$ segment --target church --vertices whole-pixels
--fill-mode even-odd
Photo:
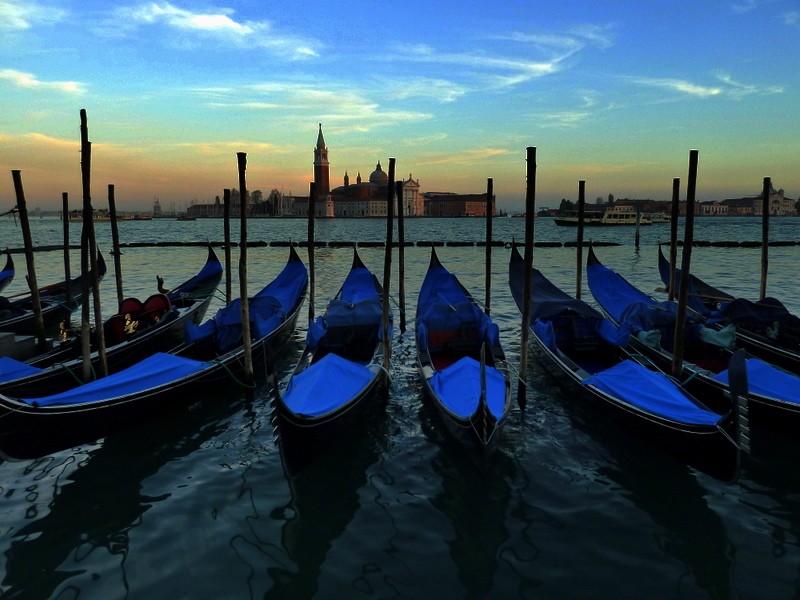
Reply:
[[[367,181],[363,181],[359,171],[354,182],[350,182],[350,175],[345,171],[342,185],[332,188],[330,182],[330,165],[321,124],[320,123],[316,147],[314,149],[315,217],[381,217],[387,215],[388,177],[379,160]],[[414,180],[410,173],[408,179],[403,181],[402,205],[403,215],[411,217],[424,216],[424,199],[420,191],[419,179]],[[308,198],[293,197],[293,215],[304,216],[308,214]]]

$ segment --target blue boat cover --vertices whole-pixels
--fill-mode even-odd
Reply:
[[[222,273],[222,266],[219,260],[208,260],[200,271],[194,276],[167,294],[170,300],[174,301],[185,295],[190,295],[194,292],[196,287],[209,279]]]
[[[749,357],[746,361],[746,367],[748,386],[749,391],[756,394],[794,404],[800,404],[800,378],[794,375],[773,366],[761,360]],[[716,374],[713,378],[722,383],[729,384],[728,369]]]
[[[599,263],[586,265],[587,282],[591,292],[598,302],[614,321],[621,323],[624,319],[623,315],[627,308],[635,303],[656,304],[655,300],[632,285],[619,274]]]
[[[481,392],[480,375],[480,363],[471,357],[464,357],[442,370],[435,373],[430,379],[430,384],[439,401],[452,412],[463,418],[469,418],[477,411]],[[498,422],[503,418],[505,410],[506,386],[505,377],[495,368],[486,365],[486,400],[489,411]]]
[[[61,393],[38,398],[25,398],[19,400],[34,406],[77,405],[103,401],[141,392],[181,379],[215,365],[215,363],[198,361],[165,353],[157,353],[119,372]]]
[[[582,380],[584,385],[593,386],[617,399],[650,413],[680,423],[695,425],[715,425],[724,417],[697,406],[664,374],[651,371],[639,364],[629,360],[624,360],[616,365]]]
[[[305,265],[300,260],[289,260],[279,275],[259,292],[248,300],[249,313],[252,326],[250,335],[255,339],[264,338],[281,325],[297,302],[306,284],[308,275]],[[217,352],[224,353],[241,344],[241,299],[235,299],[226,306],[218,310],[215,316],[200,325],[195,325],[189,322],[185,323],[185,338],[188,343],[213,336]]]
[[[20,378],[41,373],[44,369],[39,368],[17,360],[7,356],[0,357],[0,382],[11,381]]]
[[[333,353],[328,353],[315,363],[291,378],[287,389],[283,396],[283,402],[291,411],[298,415],[319,416],[337,410],[358,396],[377,375],[367,367],[341,357]]]
[[[562,315],[572,316],[579,320],[581,327],[590,329],[597,335],[614,345],[624,347],[629,343],[629,329],[620,328],[613,324],[594,308],[585,302],[569,295],[554,284],[538,270],[534,268],[532,272],[531,291],[531,326],[535,334],[553,351],[556,346],[556,335],[551,320]],[[509,285],[514,299],[520,311],[522,311],[524,262],[522,257],[515,247],[512,253],[509,269]]]
[[[427,344],[427,333],[439,330],[457,330],[461,327],[473,327],[477,329],[479,338],[494,347],[499,347],[499,329],[478,305],[472,299],[455,276],[440,265],[429,267],[419,294],[416,319],[417,327],[417,340],[422,348]]]

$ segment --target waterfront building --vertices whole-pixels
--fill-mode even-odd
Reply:
[[[486,194],[459,194],[447,192],[428,192],[424,194],[425,210],[425,215],[431,217],[486,217]],[[492,215],[496,215],[496,202],[492,202]]]

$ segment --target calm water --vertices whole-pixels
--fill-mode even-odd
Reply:
[[[187,414],[157,417],[105,439],[36,460],[0,463],[0,596],[11,598],[296,598],[427,597],[456,598],[794,598],[800,594],[800,442],[756,431],[753,451],[735,482],[724,483],[691,469],[625,431],[569,393],[535,361],[529,366],[526,410],[515,408],[496,455],[476,462],[446,436],[436,414],[424,402],[414,362],[413,329],[395,338],[393,383],[386,408],[293,480],[285,476],[271,428],[269,393],[261,378],[255,390],[205,397]],[[143,297],[154,290],[156,273],[172,286],[192,274],[203,262],[205,249],[186,247],[125,248],[122,259],[126,293]],[[656,270],[657,242],[668,240],[668,226],[643,227],[640,251],[633,248],[633,229],[586,232],[598,240],[619,240],[623,246],[598,248],[598,257],[649,292],[660,285]],[[758,249],[695,248],[692,271],[711,283],[748,298],[758,296],[761,257]],[[222,240],[221,221],[162,221],[121,223],[121,237],[128,242]],[[508,355],[519,357],[519,317],[507,286],[508,249],[493,249],[492,305]],[[406,233],[409,240],[480,240],[484,234],[480,220],[407,220]],[[769,292],[800,312],[795,271],[800,247],[771,247]],[[350,249],[324,248],[316,251],[317,310],[338,288],[352,258]],[[483,297],[483,248],[444,247],[439,257],[477,297]],[[698,219],[696,240],[760,240],[757,219]],[[383,240],[383,221],[318,221],[317,240]],[[536,248],[536,266],[567,290],[574,291],[575,249]],[[285,248],[262,247],[248,252],[251,288],[255,289],[278,273],[288,255]],[[250,221],[249,240],[304,240],[306,224],[299,220]],[[406,301],[410,325],[430,249],[406,248]],[[43,252],[35,256],[40,285],[60,279],[61,253]],[[61,241],[61,223],[54,218],[33,221],[35,244],[46,245]],[[285,379],[299,355],[306,322],[302,316],[298,333],[280,358],[278,376]],[[573,240],[576,231],[556,228],[550,219],[537,219],[536,241]],[[800,240],[800,219],[773,219],[772,240]],[[495,219],[494,239],[523,239],[523,219]],[[0,220],[3,244],[21,248],[21,234],[12,220]],[[363,261],[382,277],[383,249],[363,248]],[[111,266],[109,225],[98,224],[98,236]],[[102,287],[104,306],[114,307],[115,289],[110,275]],[[6,293],[22,292],[25,279],[19,274]],[[391,290],[397,299],[397,266]],[[15,255],[19,271],[25,266],[21,255]]]

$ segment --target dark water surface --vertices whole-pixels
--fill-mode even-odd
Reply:
[[[412,324],[417,292],[429,258],[429,248],[406,248],[406,296],[409,330],[395,337],[393,382],[386,407],[294,479],[286,477],[273,437],[269,393],[262,374],[254,391],[244,391],[232,383],[228,394],[200,394],[188,413],[159,416],[101,440],[35,460],[0,462],[0,598],[487,598],[793,598],[800,595],[800,441],[754,430],[753,455],[744,458],[739,479],[725,483],[696,471],[617,426],[564,388],[534,360],[528,369],[527,409],[515,407],[496,454],[478,461],[452,442],[422,395],[415,364]],[[156,273],[174,286],[200,267],[206,250],[192,247],[125,248],[122,258],[126,293],[143,297],[154,291]],[[657,242],[668,240],[668,226],[643,227],[641,249],[633,249],[633,229],[586,231],[597,240],[619,240],[623,246],[598,248],[599,258],[648,292],[660,286],[656,266]],[[714,285],[753,299],[759,294],[760,249],[695,248],[692,271]],[[123,242],[222,240],[222,221],[161,221],[120,223]],[[518,364],[520,319],[507,285],[509,249],[493,249],[492,308],[508,355]],[[796,272],[800,247],[771,247],[768,291],[800,313]],[[408,240],[481,240],[484,234],[480,219],[406,221]],[[483,247],[440,247],[439,258],[479,298],[484,298]],[[316,251],[317,311],[338,288],[353,256],[350,249],[324,247]],[[696,240],[760,240],[758,219],[697,219]],[[385,224],[379,220],[318,221],[317,240],[384,240]],[[575,248],[536,248],[536,266],[567,291],[574,292]],[[264,247],[249,250],[249,284],[254,291],[279,272],[288,256],[286,248]],[[251,220],[249,240],[300,240],[306,236],[302,220]],[[278,359],[278,376],[285,380],[301,350],[306,323],[304,307],[297,334]],[[62,254],[44,251],[36,256],[40,285],[61,279]],[[61,222],[47,218],[33,221],[36,245],[60,243]],[[558,228],[548,219],[537,219],[536,241],[569,241],[576,231]],[[800,219],[773,219],[772,240],[800,240]],[[494,239],[523,239],[523,220],[495,219]],[[3,244],[21,248],[21,234],[12,220],[0,221]],[[362,248],[365,263],[382,278],[383,248]],[[111,267],[109,224],[98,224],[98,237]],[[16,254],[18,275],[6,293],[24,290],[24,258]],[[116,305],[112,273],[101,287],[105,307]],[[396,249],[392,294],[397,297]],[[239,255],[234,249],[234,290]]]

